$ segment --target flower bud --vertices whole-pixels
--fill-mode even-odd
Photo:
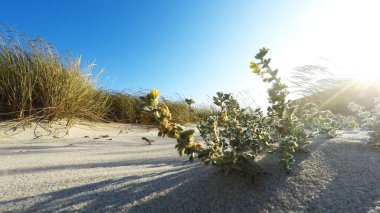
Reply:
[[[159,95],[159,93],[156,89],[152,89],[149,94],[149,97],[154,100],[158,99]]]
[[[251,72],[255,74],[259,73],[260,70],[259,67],[255,62],[251,61],[250,60],[250,65],[249,66],[251,70]]]

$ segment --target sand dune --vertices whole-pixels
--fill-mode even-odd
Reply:
[[[0,140],[0,212],[56,212],[69,211],[102,212],[128,211],[135,212],[284,212],[292,211],[301,212],[380,212],[380,150],[367,145],[368,135],[361,131],[339,132],[336,138],[328,140],[322,137],[317,138],[307,147],[311,153],[297,155],[296,159],[298,163],[294,168],[294,173],[288,176],[282,172],[275,156],[269,155],[262,159],[262,163],[269,173],[257,178],[254,183],[236,175],[227,176],[218,172],[215,168],[198,163],[186,163],[187,158],[179,158],[174,147],[176,141],[166,138],[158,138],[155,128],[144,126],[109,124],[81,125],[70,128],[69,135],[63,127],[57,132],[49,132],[44,126],[27,128],[26,130],[2,128]],[[140,138],[147,137],[155,140],[150,146]]]

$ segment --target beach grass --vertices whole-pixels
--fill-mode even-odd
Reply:
[[[95,76],[92,75],[92,64],[86,68],[87,72],[83,71],[80,66],[80,58],[76,58],[71,56],[62,57],[53,47],[41,39],[31,40],[27,37],[9,29],[2,31],[0,35],[0,112],[2,118],[25,120],[43,120],[54,121],[63,119],[67,119],[68,125],[76,119],[98,120],[104,116],[108,109],[107,102],[107,96],[102,93],[99,93],[95,85],[96,77],[102,70],[97,71]]]
[[[70,55],[61,56],[53,46],[41,39],[31,39],[5,26],[0,28],[0,120],[15,120],[26,123],[42,121],[52,121],[67,120],[67,124],[71,125],[77,120],[81,120],[130,123],[141,123],[141,103],[138,92],[134,94],[123,91],[112,91],[96,88],[96,82],[103,69],[93,71],[93,64],[83,67],[81,63],[81,58]],[[171,110],[176,123],[191,123],[197,120],[197,115],[204,116],[210,115],[213,111],[203,107],[199,109],[199,114],[195,113],[198,109],[189,110],[189,106],[182,100],[164,100]],[[153,124],[155,120],[149,120],[148,124]]]
[[[132,95],[126,92],[122,91],[99,91],[109,98],[107,100],[108,109],[105,115],[105,120],[122,123],[139,123],[140,116],[141,112],[140,105],[140,101],[137,95]]]

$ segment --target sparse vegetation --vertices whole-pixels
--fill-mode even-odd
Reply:
[[[363,130],[369,131],[370,140],[370,144],[380,147],[380,99],[376,98],[374,101],[374,106],[375,106],[371,113],[370,111],[365,111],[364,107],[352,102],[348,105],[348,108],[355,113],[356,118],[357,122],[358,123],[360,128]]]
[[[205,164],[211,164],[226,172],[236,171],[252,177],[263,172],[257,160],[259,156],[269,151],[279,152],[286,172],[291,172],[291,166],[295,161],[293,156],[297,150],[305,151],[303,146],[308,143],[308,139],[318,134],[324,134],[332,138],[335,127],[333,114],[329,111],[320,111],[317,106],[312,104],[301,107],[286,99],[288,94],[287,87],[277,75],[278,70],[272,70],[269,64],[271,59],[265,57],[269,49],[262,48],[255,58],[258,62],[252,61],[250,65],[253,74],[258,74],[265,82],[272,83],[268,91],[270,104],[266,117],[261,110],[244,109],[240,107],[238,102],[229,94],[218,92],[213,99],[214,104],[221,109],[206,120],[198,122],[198,129],[206,144],[194,140],[195,131],[191,129],[187,130],[178,124],[172,121],[172,116],[167,105],[158,101],[158,91],[154,89],[148,94],[141,98],[145,104],[143,109],[146,114],[152,114],[159,122],[159,136],[167,136],[177,139],[176,147],[180,156],[187,154],[191,162],[196,156]]]
[[[270,66],[271,59],[266,57],[268,50],[263,47],[250,64],[251,72],[261,77],[263,81],[271,84],[268,90],[269,104],[266,115],[259,109],[241,108],[236,100],[229,94],[218,92],[212,101],[216,107],[194,107],[194,99],[175,101],[159,98],[158,90],[153,90],[143,98],[138,98],[138,94],[130,94],[126,92],[108,91],[96,88],[95,83],[102,69],[94,77],[92,71],[93,65],[89,65],[86,69],[81,69],[80,58],[69,56],[63,57],[50,45],[41,39],[31,40],[13,31],[3,31],[0,35],[0,119],[16,119],[25,124],[32,122],[66,120],[69,126],[79,119],[98,121],[110,121],[128,123],[160,124],[159,135],[177,139],[177,149],[180,155],[189,155],[191,161],[196,157],[206,164],[211,164],[220,168],[225,172],[236,171],[252,176],[262,172],[256,161],[258,156],[269,151],[277,151],[286,171],[290,172],[294,159],[293,155],[298,151],[306,151],[303,147],[309,139],[321,133],[332,138],[336,129],[361,127],[371,131],[372,142],[378,145],[378,113],[373,114],[358,105],[352,104],[342,114],[334,114],[329,110],[342,112],[341,105],[349,100],[337,98],[333,101],[324,101],[326,95],[338,90],[344,93],[351,88],[349,81],[337,80],[316,82],[300,91],[305,94],[303,98],[293,101],[287,100],[288,92],[287,87],[278,75],[278,70],[273,70]],[[197,122],[200,133],[206,144],[194,141],[194,130],[187,130],[180,124]],[[302,80],[311,80],[310,76],[297,76]],[[380,107],[377,103],[375,112]],[[342,91],[342,85],[346,85]]]
[[[370,136],[371,138],[370,143],[378,147],[380,147],[380,98],[377,98],[375,101],[375,108],[373,113],[374,113],[372,126],[370,128]]]
[[[373,126],[374,120],[375,119],[371,112],[364,109],[364,107],[357,104],[353,102],[350,102],[347,107],[349,110],[353,112],[356,117],[356,121],[360,127],[360,128],[364,130],[368,130]]]
[[[322,109],[329,109],[334,113],[329,116],[335,129],[354,129],[359,128],[360,130],[369,131],[370,138],[370,143],[379,146],[379,118],[378,114],[379,110],[379,90],[378,83],[374,81],[372,82],[360,81],[355,79],[345,78],[339,78],[328,72],[328,68],[314,65],[307,65],[296,69],[292,77],[292,82],[296,90],[294,92],[299,94],[303,97],[295,101],[298,105],[308,105],[312,103]]]
[[[141,101],[136,94],[130,94],[126,92],[100,90],[95,86],[96,81],[102,70],[97,71],[95,77],[92,72],[93,64],[82,70],[80,58],[76,58],[69,55],[63,57],[50,45],[42,39],[33,40],[10,29],[3,27],[0,33],[0,119],[5,120],[15,119],[25,124],[32,122],[67,120],[67,125],[72,125],[76,119],[81,119],[95,121],[108,121],[128,123],[153,123],[154,119],[141,120]],[[171,109],[177,123],[190,123],[195,121],[194,113],[190,111],[185,101],[179,101],[163,100]],[[210,113],[207,108],[201,108],[199,115],[204,116]],[[192,109],[198,112],[198,107]]]

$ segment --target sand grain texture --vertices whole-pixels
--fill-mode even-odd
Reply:
[[[0,212],[61,212],[72,211],[97,212],[274,212],[380,212],[380,150],[367,145],[368,135],[359,131],[339,132],[337,137],[330,140],[320,137],[306,147],[311,153],[297,155],[296,159],[298,163],[294,168],[294,173],[288,176],[281,171],[276,157],[270,154],[262,159],[262,163],[270,174],[258,177],[254,183],[236,175],[225,176],[210,166],[204,166],[199,163],[184,163],[187,158],[180,158],[174,148],[175,140],[156,137],[157,131],[153,128],[131,125],[102,124],[95,127],[79,125],[71,129],[68,135],[61,139],[53,138],[51,134],[34,139],[33,129],[1,136],[0,141]],[[145,137],[156,140],[149,146],[140,138]]]

